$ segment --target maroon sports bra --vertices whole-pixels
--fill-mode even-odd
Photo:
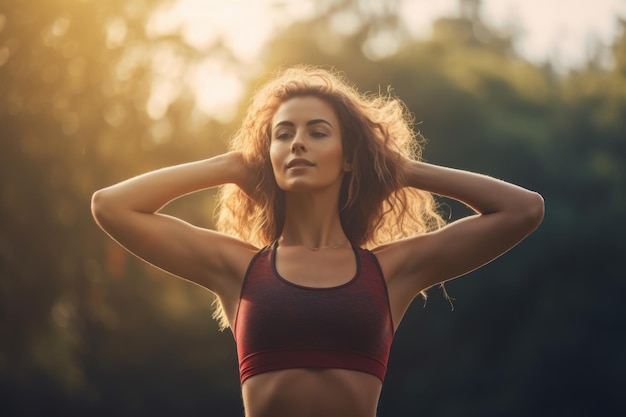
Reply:
[[[264,372],[296,368],[339,368],[365,372],[384,380],[393,333],[393,328],[386,284],[376,257],[371,251],[352,246],[357,262],[357,271],[355,276],[345,284],[328,288],[317,288],[298,285],[283,279],[277,272],[275,266],[275,244],[259,251],[249,265],[244,281],[233,331],[237,346],[241,384],[250,377]]]

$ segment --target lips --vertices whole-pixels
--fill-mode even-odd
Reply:
[[[290,161],[289,161],[287,165],[287,169],[296,167],[305,166],[311,166],[315,165],[311,162],[305,159],[301,158],[297,158]]]

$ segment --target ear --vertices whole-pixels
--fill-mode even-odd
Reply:
[[[346,159],[345,159],[342,167],[344,172],[350,172],[352,171],[352,167],[350,162]]]

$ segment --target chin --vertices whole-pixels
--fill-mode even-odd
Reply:
[[[311,191],[315,189],[315,187],[313,187],[309,184],[304,183],[300,182],[296,182],[298,183],[280,184],[279,186],[283,191],[288,192],[302,192]]]

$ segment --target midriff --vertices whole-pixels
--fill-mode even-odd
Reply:
[[[241,390],[247,417],[375,417],[382,384],[377,377],[363,372],[340,369],[286,369],[258,374],[245,380]]]

